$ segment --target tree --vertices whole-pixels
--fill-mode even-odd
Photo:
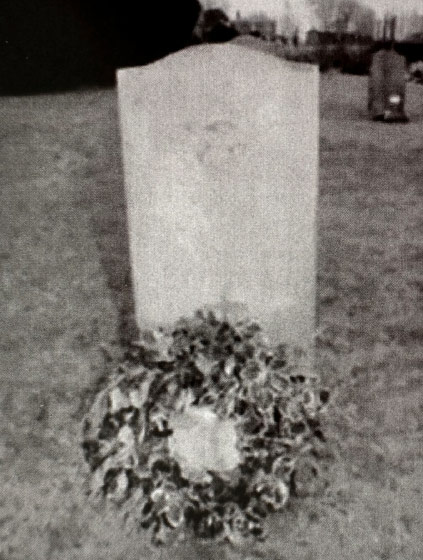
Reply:
[[[287,39],[292,40],[294,44],[298,42],[299,29],[301,25],[301,18],[298,13],[295,13],[290,0],[284,0],[284,12],[280,22],[282,35]]]
[[[309,0],[314,9],[319,20],[323,31],[333,31],[338,33],[343,32],[353,31],[363,36],[373,36],[375,28],[376,18],[375,11],[371,8],[364,5],[358,0]]]
[[[360,35],[368,37],[374,37],[376,32],[376,14],[374,10],[369,7],[361,6],[361,9],[357,13],[355,17],[355,21],[356,31]]]
[[[227,2],[219,0],[204,0],[202,3],[202,9],[193,32],[193,41],[197,43],[206,42],[225,42],[231,40],[238,34],[235,28],[231,23],[226,11],[223,6],[228,6]]]
[[[216,9],[220,9],[222,10],[227,14],[229,13],[230,9],[230,4],[229,0],[201,0],[201,4],[202,4],[204,10]]]
[[[354,0],[340,0],[337,8],[338,16],[337,20],[339,27],[336,31],[348,32],[353,21],[353,19],[359,9],[359,4]]]
[[[337,16],[337,9],[339,0],[309,0],[313,8],[320,23],[322,31],[329,31],[331,27]]]

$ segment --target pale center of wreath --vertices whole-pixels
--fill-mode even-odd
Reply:
[[[178,461],[185,476],[192,477],[200,476],[209,471],[224,473],[234,469],[240,464],[240,457],[236,447],[237,437],[234,421],[227,419],[220,419],[211,408],[206,406],[201,407],[189,406],[183,412],[174,414],[168,421],[173,432],[169,439],[169,449],[172,456]]]

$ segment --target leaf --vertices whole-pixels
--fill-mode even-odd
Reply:
[[[169,414],[165,407],[158,401],[150,411],[148,418],[149,422],[151,426],[155,430],[160,433],[166,431],[168,422],[168,416]]]
[[[99,468],[93,472],[90,478],[90,482],[89,486],[90,492],[94,498],[98,496],[102,493],[104,485],[104,466],[103,468]]]
[[[148,394],[148,389],[149,384],[146,382],[137,389],[131,389],[129,392],[129,398],[130,404],[134,407],[138,409],[142,409],[146,402]]]
[[[128,408],[130,406],[130,402],[127,396],[123,393],[119,387],[115,387],[108,393],[109,403],[109,408],[111,413],[113,414],[124,408]]]
[[[108,497],[112,500],[118,503],[123,502],[127,496],[128,486],[128,478],[126,473],[123,469],[115,478],[115,485],[114,490],[108,493]]]
[[[194,392],[190,388],[182,391],[179,396],[174,405],[174,413],[182,413],[188,408],[192,405],[195,400]]]
[[[236,364],[236,360],[235,358],[232,354],[225,362],[224,371],[227,377],[231,377],[233,374]]]
[[[108,459],[113,461],[113,468],[135,468],[138,464],[138,457],[136,449],[136,443],[135,436],[132,430],[129,426],[123,426],[120,430],[117,437],[118,447],[116,453]]]
[[[285,504],[289,496],[289,488],[280,478],[270,474],[266,474],[263,470],[259,470],[256,474],[251,483],[250,492],[259,496],[261,501],[272,511],[279,511]]]
[[[98,432],[106,414],[107,414],[108,410],[108,398],[107,391],[102,391],[96,398],[88,414],[84,417],[83,424],[83,429],[84,439],[96,439],[98,435]]]
[[[184,522],[184,513],[183,504],[181,499],[178,495],[172,502],[168,504],[167,510],[165,511],[164,516],[167,522],[173,529],[181,527]]]
[[[156,330],[158,331],[147,331],[143,333],[139,342],[138,343],[142,357],[147,364],[149,363],[172,362],[174,361],[174,356],[171,351],[171,346],[173,341],[171,336],[162,331]]]
[[[284,481],[289,481],[295,466],[295,462],[296,462],[294,458],[288,455],[284,455],[279,457],[273,462],[272,467],[272,473],[275,477]]]
[[[207,357],[203,354],[200,354],[195,358],[194,363],[195,365],[201,373],[203,373],[206,377],[210,376],[211,373],[215,364],[215,361]]]

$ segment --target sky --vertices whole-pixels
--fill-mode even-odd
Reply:
[[[236,12],[240,10],[241,16],[246,17],[252,13],[257,12],[266,12],[267,15],[276,19],[278,25],[282,22],[282,18],[286,12],[285,7],[288,1],[294,16],[301,41],[305,38],[308,30],[314,28],[320,29],[320,23],[315,12],[311,6],[309,0],[212,0],[216,6],[221,5],[231,18],[235,18]],[[400,16],[409,12],[417,11],[423,15],[423,0],[359,0],[362,4],[371,7],[376,11],[376,15],[379,19],[383,19],[384,14],[389,13]],[[401,32],[399,24],[397,31],[397,37],[401,39]],[[406,29],[405,34],[410,33]],[[277,32],[282,32],[279,28]]]
[[[242,15],[247,15],[252,12],[257,11],[264,11],[273,16],[279,16],[283,10],[284,4],[284,0],[226,0],[226,3],[230,5],[231,9],[231,14],[233,17],[238,9]],[[379,16],[389,10],[395,13],[400,13],[406,11],[411,11],[415,9],[423,14],[423,0],[362,0],[362,3],[374,8]],[[296,12],[304,13],[309,12],[308,4],[307,0],[291,0],[291,5]]]

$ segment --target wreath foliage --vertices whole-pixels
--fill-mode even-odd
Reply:
[[[99,392],[83,422],[83,451],[91,472],[90,493],[107,497],[118,504],[127,518],[144,528],[151,528],[154,542],[163,542],[189,529],[199,536],[235,540],[249,536],[263,537],[263,522],[267,515],[283,508],[295,486],[297,463],[305,456],[312,457],[313,451],[323,438],[319,423],[319,414],[329,394],[318,389],[316,378],[299,368],[284,346],[271,349],[266,343],[260,328],[255,322],[244,320],[231,323],[212,312],[199,311],[193,318],[180,320],[173,328],[144,333],[130,348],[125,360],[114,373],[107,386]],[[171,446],[175,418],[190,411],[206,412],[222,422],[230,422],[236,433],[237,463],[225,471],[203,468],[193,471],[174,454]]]

